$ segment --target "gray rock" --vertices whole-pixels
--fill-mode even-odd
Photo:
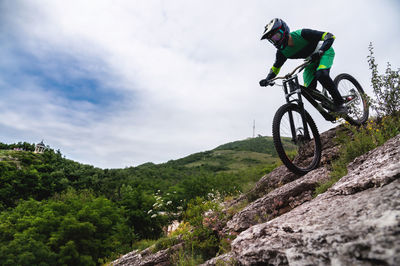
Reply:
[[[159,251],[153,254],[151,251],[151,247],[140,252],[136,251],[133,251],[112,262],[111,265],[114,266],[165,266],[172,265],[170,255],[183,247],[182,243],[167,249]]]
[[[327,192],[268,222],[253,226],[243,232],[233,241],[231,255],[242,265],[400,265],[400,134],[380,147],[356,159],[349,167],[349,173]]]
[[[231,253],[228,253],[224,254],[214,258],[207,261],[203,264],[201,264],[201,266],[220,265],[228,266],[231,265],[237,265],[237,261],[236,260]]]
[[[331,192],[338,194],[352,194],[358,191],[373,187],[382,186],[389,183],[400,176],[400,135],[397,136],[388,141],[382,146],[367,153],[357,158],[351,163],[348,166],[348,174],[344,177],[336,184],[331,188]]]
[[[327,181],[329,177],[329,173],[326,168],[319,168],[296,180],[274,190],[263,197],[251,203],[244,209],[233,216],[224,229],[225,232],[241,232],[253,225],[260,223],[265,222],[285,213],[307,201],[312,200],[312,195],[317,185],[321,182]]]

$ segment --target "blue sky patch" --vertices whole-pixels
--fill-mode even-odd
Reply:
[[[22,47],[17,42],[11,43],[9,39],[6,44],[0,45],[0,54],[4,58],[3,63],[0,62],[0,79],[11,87],[18,87],[29,82],[34,82],[35,86],[39,86],[43,91],[50,91],[55,94],[70,101],[81,102],[86,102],[104,107],[110,106],[114,103],[123,100],[123,97],[118,89],[109,87],[104,85],[103,80],[113,78],[107,72],[104,67],[104,63],[95,58],[87,58],[79,59],[69,54],[57,51],[48,51],[40,56],[38,56]]]

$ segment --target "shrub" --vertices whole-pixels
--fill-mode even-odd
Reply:
[[[153,252],[172,247],[177,244],[183,242],[182,247],[171,255],[171,262],[175,265],[197,265],[204,261],[221,253],[229,251],[230,247],[230,243],[234,236],[225,236],[220,232],[225,221],[225,216],[221,211],[221,203],[222,199],[218,192],[208,194],[207,200],[201,197],[197,197],[189,202],[186,210],[183,214],[183,221],[176,230],[167,237],[164,237],[156,241]]]
[[[154,253],[158,252],[158,251],[166,249],[171,247],[182,242],[179,238],[178,236],[173,236],[169,237],[163,237],[159,239],[155,242],[154,249],[151,251]]]
[[[375,98],[371,100],[371,106],[377,113],[379,117],[390,115],[397,115],[400,111],[400,69],[396,70],[393,70],[390,63],[387,63],[387,67],[385,73],[380,75],[378,71],[378,66],[375,60],[372,43],[370,43],[369,48],[370,54],[368,58],[369,67],[372,73],[371,82],[375,96]]]
[[[208,201],[198,197],[189,203],[187,209],[184,214],[184,221],[188,222],[192,226],[192,230],[187,234],[183,236],[184,242],[205,259],[211,258],[213,256],[219,251],[219,239],[218,234],[214,228],[215,223],[221,220],[219,216],[216,220],[214,214],[218,215],[221,214],[221,208],[218,202],[212,200]]]

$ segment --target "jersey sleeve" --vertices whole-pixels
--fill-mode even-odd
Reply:
[[[287,58],[280,50],[277,50],[276,54],[276,58],[274,63],[272,67],[271,68],[269,76],[271,76],[270,75],[274,77],[279,74],[280,69],[285,62],[286,62]]]
[[[315,30],[307,29],[303,29],[301,32],[301,36],[306,40],[313,43],[321,41],[322,37],[324,33],[324,32],[319,31]]]
[[[301,33],[302,37],[308,41],[318,43],[319,41],[323,41],[322,45],[320,49],[321,50],[325,52],[326,51],[331,47],[335,39],[335,37],[332,33],[328,32],[324,32],[315,30],[307,29],[303,29]]]

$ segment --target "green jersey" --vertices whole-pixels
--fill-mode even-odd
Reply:
[[[276,75],[278,74],[282,66],[288,58],[293,59],[305,58],[309,57],[312,53],[318,49],[324,51],[324,53],[317,65],[315,64],[310,64],[305,70],[303,76],[305,86],[308,86],[314,77],[315,71],[319,69],[329,68],[332,66],[335,53],[331,46],[335,38],[331,33],[318,31],[309,29],[300,29],[302,30],[297,30],[290,33],[294,45],[288,45],[282,50],[278,49],[276,53],[276,59],[271,70]]]

